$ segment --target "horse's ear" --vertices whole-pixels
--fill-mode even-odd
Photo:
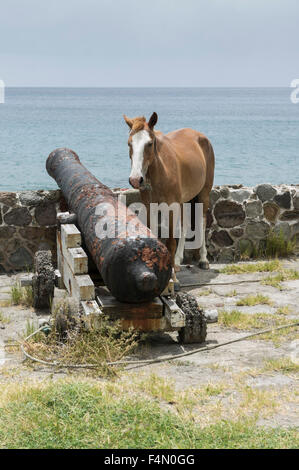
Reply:
[[[158,120],[158,116],[156,112],[153,112],[153,113],[150,118],[148,124],[149,128],[152,129],[153,129],[156,124]]]
[[[123,117],[128,126],[132,129],[133,124],[133,120],[129,118],[124,114]]]

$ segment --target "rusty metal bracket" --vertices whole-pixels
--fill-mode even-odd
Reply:
[[[164,312],[168,327],[170,330],[177,329],[181,328],[185,326],[185,321],[186,317],[185,314],[176,303],[172,298],[169,298],[162,296],[160,297],[164,305]]]

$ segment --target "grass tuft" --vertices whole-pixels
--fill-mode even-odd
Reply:
[[[256,294],[258,295],[249,295],[238,301],[237,301],[236,305],[239,306],[252,306],[260,304],[266,304],[271,305],[272,302],[270,300],[268,296],[265,296],[261,294]]]
[[[265,285],[269,285],[273,287],[277,288],[281,290],[283,289],[281,282],[287,281],[290,280],[295,280],[299,279],[299,272],[295,270],[291,269],[284,269],[282,268],[279,273],[273,276],[269,276],[265,278],[260,282]]]
[[[17,282],[11,289],[11,300],[12,304],[17,305],[21,305],[25,306],[30,307],[33,305],[33,291],[32,286],[29,286],[21,287],[20,283]]]
[[[281,269],[281,263],[277,260],[270,260],[272,261],[267,261],[252,263],[244,263],[228,265],[221,269],[220,272],[226,274],[237,274],[257,272],[270,272],[277,271]]]
[[[175,387],[173,382],[169,380],[164,380],[155,374],[153,373],[145,379],[139,382],[138,383],[138,389],[156,399],[163,400],[169,402],[175,402]]]
[[[211,294],[212,292],[212,290],[210,289],[206,289],[201,291],[196,295],[201,296],[207,296]]]
[[[235,289],[231,291],[226,294],[225,293],[225,297],[233,297],[237,296],[237,290]]]
[[[286,240],[282,230],[281,229],[279,234],[275,233],[272,229],[268,235],[266,241],[264,249],[261,250],[261,255],[262,255],[268,258],[283,257],[287,257],[295,253],[296,245],[296,241],[288,241]]]
[[[7,324],[11,322],[11,319],[5,315],[3,314],[4,313],[0,311],[0,323],[5,324]]]
[[[280,372],[285,374],[292,373],[298,373],[299,371],[299,364],[297,364],[290,359],[286,357],[282,357],[282,358],[265,361],[264,365],[262,369],[263,372]]]
[[[282,230],[280,230],[279,234],[272,229],[265,240],[262,240],[258,246],[253,245],[253,246],[240,253],[241,260],[246,260],[260,258],[271,258],[288,257],[296,253],[296,240],[286,240],[286,239]]]
[[[59,363],[68,365],[77,364],[92,364],[96,370],[104,375],[113,374],[116,368],[107,366],[105,362],[112,362],[120,360],[131,353],[137,346],[138,333],[132,330],[124,331],[119,322],[110,321],[105,317],[95,317],[91,316],[83,323],[80,318],[66,318],[66,323],[69,321],[63,335],[61,329],[61,316],[60,319],[60,323],[54,320],[52,326],[52,330],[47,336],[41,333],[31,338],[26,343],[26,349],[28,353],[37,358],[51,362],[55,361]],[[33,324],[28,323],[26,331],[26,337],[36,329]],[[58,313],[61,315],[61,305]]]
[[[276,311],[277,314],[282,315],[288,315],[292,312],[291,311],[289,306],[282,306],[284,307],[279,307]]]

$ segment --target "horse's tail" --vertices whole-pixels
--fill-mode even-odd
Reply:
[[[205,186],[209,192],[212,188],[214,180],[215,157],[214,150],[212,145],[210,141],[206,136],[202,135],[199,138],[198,142],[202,149],[203,150],[206,162],[206,182]]]

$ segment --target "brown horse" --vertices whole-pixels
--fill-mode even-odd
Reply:
[[[203,214],[204,218],[203,229],[203,242],[200,252],[200,258],[199,267],[203,269],[209,269],[205,239],[206,217],[209,206],[209,194],[213,185],[214,173],[214,154],[212,146],[207,137],[197,131],[187,128],[176,130],[165,135],[161,132],[154,130],[158,117],[155,111],[147,123],[145,117],[138,117],[131,119],[124,115],[125,122],[131,129],[128,142],[131,161],[131,171],[129,181],[133,188],[140,190],[142,202],[147,206],[152,202],[160,203],[164,202],[170,205],[175,202],[181,204],[194,200],[203,204]],[[182,262],[185,239],[185,235],[183,231],[177,247],[172,224],[166,245],[171,255],[173,269]],[[174,269],[174,281],[176,278]]]

